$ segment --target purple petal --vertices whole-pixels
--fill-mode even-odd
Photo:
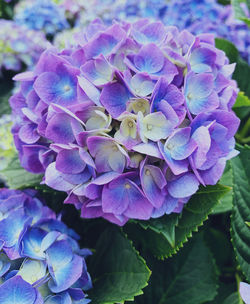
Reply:
[[[175,198],[184,198],[192,195],[197,191],[199,187],[199,183],[197,179],[194,174],[190,173],[187,173],[173,181],[169,182],[168,181],[168,186],[167,188],[169,192],[170,195]]]

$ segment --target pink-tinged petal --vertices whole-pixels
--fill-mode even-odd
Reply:
[[[202,99],[194,99],[187,102],[188,106],[189,109],[192,114],[196,114],[196,115],[203,112],[215,110],[219,105],[219,100],[218,96],[216,92],[212,92],[209,96]]]
[[[168,186],[167,188],[169,192],[170,195],[175,198],[183,198],[188,197],[192,195],[198,190],[199,186],[199,182],[195,176],[195,175],[191,173],[187,173],[180,177],[175,180],[168,182]]]
[[[160,44],[165,39],[166,35],[166,30],[162,23],[160,22],[152,22],[154,23],[150,23],[144,26],[139,30],[132,29],[132,34],[134,38],[138,43],[142,44],[146,44],[151,43]]]
[[[74,185],[68,182],[63,178],[63,174],[61,173],[56,169],[55,162],[52,162],[47,168],[45,172],[45,184],[52,188],[56,190],[63,191],[69,191],[74,188]]]
[[[33,81],[35,77],[35,76],[34,72],[30,71],[25,72],[21,73],[20,73],[14,76],[13,79],[15,81]]]
[[[102,197],[102,207],[104,212],[116,214],[125,214],[126,216],[131,218],[146,219],[150,218],[151,213],[153,208],[152,206],[135,183],[123,176],[121,176],[104,186]]]
[[[78,76],[78,83],[81,88],[86,95],[87,95],[89,99],[93,101],[97,106],[101,106],[100,99],[100,92],[92,83],[82,76]]]
[[[58,154],[56,160],[56,169],[61,172],[67,174],[77,174],[81,172],[85,169],[86,165],[86,163],[82,161],[82,160],[79,154],[79,150],[77,149],[72,149],[70,150],[61,150]]]
[[[142,143],[137,145],[133,147],[133,151],[135,151],[146,155],[155,157],[161,159],[163,159],[163,157],[159,150],[157,143],[149,142],[151,143]]]
[[[48,125],[46,129],[45,136],[56,143],[63,143],[67,144],[73,142],[75,139],[72,128],[71,123],[71,119],[67,114],[59,113],[55,115],[48,121]]]
[[[190,139],[190,141],[186,144],[182,146],[177,147],[170,152],[171,153],[171,157],[175,160],[182,160],[187,158],[195,151],[197,147],[197,143],[192,139]]]
[[[25,143],[29,144],[33,144],[39,140],[40,139],[40,135],[38,134],[36,129],[37,125],[32,123],[28,123],[30,124],[26,124],[21,127],[18,134],[20,139]]]
[[[101,103],[112,117],[116,118],[121,115],[125,110],[126,112],[126,105],[131,95],[125,86],[117,82],[113,83],[111,83],[104,86],[102,91],[101,94],[100,99]]]
[[[158,142],[158,146],[161,154],[164,159],[170,168],[172,172],[176,175],[178,175],[188,171],[188,166],[189,164],[187,160],[176,160],[172,159],[170,152],[164,148],[163,144],[160,142]]]
[[[201,99],[203,99],[209,96],[212,92],[214,84],[214,78],[212,74],[205,73],[199,74],[197,74],[191,73],[187,75],[185,90],[185,94],[187,97],[190,93],[191,94],[194,100]]]
[[[195,130],[195,131],[192,136],[192,138],[196,141],[197,145],[197,149],[194,153],[192,157],[196,168],[200,168],[204,163],[206,160],[206,156],[208,151],[209,151],[211,143],[211,139],[209,131],[207,127],[202,126]]]
[[[222,175],[224,171],[226,164],[226,159],[224,158],[220,158],[212,167],[207,170],[200,170],[199,172],[206,185],[214,185],[218,182]]]
[[[116,178],[120,176],[120,174],[116,172],[109,172],[99,176],[95,179],[90,182],[85,188],[85,192],[84,195],[91,199],[95,199],[99,197],[100,197],[103,186],[103,185],[107,184]]]
[[[140,176],[142,188],[146,196],[153,206],[157,208],[161,207],[164,201],[165,197],[164,193],[161,191],[166,184],[166,181],[164,176],[160,168],[150,165],[145,165],[145,160],[141,165]]]
[[[134,62],[135,66],[138,70],[142,72],[146,72],[150,74],[153,74],[158,72],[163,68],[165,60],[164,56],[162,52],[155,44],[151,43],[142,47],[138,54],[134,57]]]
[[[44,146],[36,145],[25,145],[22,147],[23,151],[23,155],[21,158],[21,165],[27,170],[31,172],[36,174],[39,173],[44,173],[44,168],[40,160],[40,155],[41,151],[44,152],[48,151],[47,150]]]
[[[93,136],[88,138],[87,145],[91,154],[95,159],[96,168],[98,172],[107,172],[112,170],[117,172],[122,173],[126,164],[128,157],[127,152],[117,144],[114,139],[98,136]]]

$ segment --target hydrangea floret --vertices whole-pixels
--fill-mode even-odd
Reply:
[[[90,302],[83,290],[87,290],[92,287],[91,280],[86,265],[85,259],[91,252],[87,249],[80,249],[77,241],[79,237],[73,230],[69,229],[53,211],[47,207],[37,198],[35,190],[24,190],[26,191],[12,190],[4,188],[0,190],[0,303],[17,303],[16,300],[20,303],[33,304],[52,303],[56,304],[63,303],[81,303],[86,304]]]
[[[37,61],[42,53],[49,45],[49,43],[46,39],[43,33],[36,32],[23,27],[18,25],[14,22],[9,20],[0,19],[0,71],[4,68],[7,70],[21,71],[23,64],[29,67],[34,65]]]
[[[18,24],[37,31],[42,31],[49,35],[53,35],[59,31],[69,27],[68,23],[65,16],[65,12],[63,8],[57,5],[51,0],[38,0],[34,1],[26,0],[20,2],[15,9],[15,20],[17,24]]]
[[[236,65],[230,63],[224,52],[215,48],[213,35],[205,34],[195,36],[185,30],[180,32],[176,27],[166,27],[160,22],[151,22],[145,18],[134,23],[115,23],[108,28],[98,20],[91,23],[84,34],[78,36],[79,47],[58,52],[54,49],[45,51],[33,71],[17,75],[14,79],[21,81],[21,90],[10,99],[13,112],[18,119],[13,129],[15,143],[18,150],[22,166],[33,173],[44,173],[44,183],[57,190],[68,192],[66,203],[72,203],[81,210],[82,217],[87,218],[103,217],[122,226],[129,218],[145,220],[174,212],[181,212],[184,205],[198,189],[200,185],[216,185],[222,174],[227,160],[236,155],[234,135],[239,125],[239,120],[231,109],[235,101],[238,91],[235,80],[230,79]]]

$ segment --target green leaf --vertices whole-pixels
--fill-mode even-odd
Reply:
[[[231,63],[237,62],[239,55],[239,53],[237,49],[234,44],[225,39],[219,38],[215,38],[215,43],[216,47],[225,52]]]
[[[105,230],[98,241],[96,247],[96,253],[91,259],[88,268],[92,278],[94,287],[89,293],[89,297],[91,298],[93,304],[104,304],[123,303],[124,301],[133,300],[135,296],[142,294],[142,289],[146,286],[150,276],[150,271],[142,257],[140,257],[137,251],[133,248],[132,244],[118,228],[111,227]]]
[[[217,293],[217,282],[216,267],[210,251],[203,241],[202,234],[199,234],[189,242],[189,244],[177,255],[173,258],[163,261],[153,261],[151,266],[153,270],[151,278],[149,283],[151,288],[146,288],[143,296],[136,299],[136,303],[141,304],[149,303],[156,304],[200,304],[214,299]]]
[[[175,246],[175,231],[178,221],[178,215],[176,214],[172,214],[166,217],[162,217],[158,219],[152,219],[149,221],[141,221],[137,222],[145,229],[149,228],[156,232],[157,233],[162,233],[162,234],[167,240],[173,249]]]
[[[236,101],[233,107],[234,108],[245,107],[249,107],[250,105],[250,99],[246,96],[245,96],[244,92],[239,92],[238,96],[237,97]]]
[[[156,257],[163,259],[175,254],[192,235],[193,232],[198,231],[198,227],[201,226],[218,202],[220,198],[228,192],[230,188],[220,185],[201,187],[199,191],[195,194],[185,206],[182,213],[177,215],[167,215],[159,219],[151,220],[140,225],[144,228],[146,228],[145,237],[141,241],[144,247],[148,248]]]
[[[231,226],[232,240],[237,260],[243,273],[248,281],[250,281],[250,266],[249,268],[250,260],[250,228],[245,223],[250,221],[250,149],[241,147],[239,155],[231,161],[232,166],[233,178],[233,213],[231,219]]]
[[[34,174],[28,172],[23,168],[21,167],[20,162],[17,155],[16,155],[8,165],[8,167],[1,171],[0,172],[0,176],[6,183],[9,188],[18,189],[27,188],[35,186],[40,183],[42,179],[42,175]]]
[[[246,17],[244,12],[240,5],[240,3],[243,1],[237,0],[231,0],[231,4],[233,8],[235,17],[236,19],[240,19]]]
[[[233,79],[235,79],[236,80],[241,91],[243,91],[247,97],[248,96],[250,99],[250,88],[249,84],[250,74],[250,66],[244,60],[240,59],[237,62],[234,74],[233,75]]]
[[[0,117],[4,114],[9,114],[11,111],[8,101],[12,93],[13,85],[11,82],[2,81],[2,79],[0,79]]]
[[[241,300],[238,292],[235,292],[233,293],[224,300],[222,304],[243,304],[243,301]]]
[[[230,163],[230,161],[227,161],[226,169],[225,170],[221,179],[220,180],[220,184],[225,185],[223,186],[227,186],[231,189],[220,199],[219,198],[219,202],[215,207],[213,211],[213,214],[217,214],[227,212],[232,210],[232,205],[233,207],[232,201],[233,203],[232,194],[232,185],[233,181],[232,170]]]

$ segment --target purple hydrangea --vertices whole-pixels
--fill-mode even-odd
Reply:
[[[49,46],[49,42],[48,42],[43,34],[32,30],[28,30],[12,21],[0,19],[0,71],[3,67],[8,70],[20,71],[23,64],[29,67],[34,65],[37,61],[44,50]]]
[[[21,191],[6,189],[0,189],[0,303],[18,303],[28,303],[32,304],[53,303],[75,303],[74,300],[80,300],[85,304],[90,302],[83,291],[91,288],[91,280],[87,270],[85,259],[91,252],[87,249],[80,249],[77,241],[79,237],[74,231],[70,229],[58,218],[52,210],[42,204],[42,203],[36,196],[36,192],[32,190]]]
[[[239,120],[231,109],[235,101],[238,91],[235,80],[230,79],[236,65],[230,63],[224,52],[215,48],[213,35],[209,34],[194,36],[186,30],[179,32],[176,27],[166,27],[160,22],[150,23],[146,18],[132,24],[126,23],[116,23],[107,27],[97,20],[90,24],[85,33],[78,36],[79,47],[57,52],[54,48],[43,53],[33,72],[29,72],[17,75],[14,79],[21,81],[21,89],[9,100],[14,114],[18,119],[13,129],[15,143],[18,150],[22,166],[33,173],[45,173],[44,183],[57,190],[66,191],[69,195],[64,203],[71,203],[81,210],[82,217],[87,218],[103,217],[122,226],[129,218],[146,220],[152,217],[158,217],[166,213],[181,212],[184,205],[198,189],[200,185],[215,185],[223,173],[226,161],[236,155],[234,135],[239,125]]]

